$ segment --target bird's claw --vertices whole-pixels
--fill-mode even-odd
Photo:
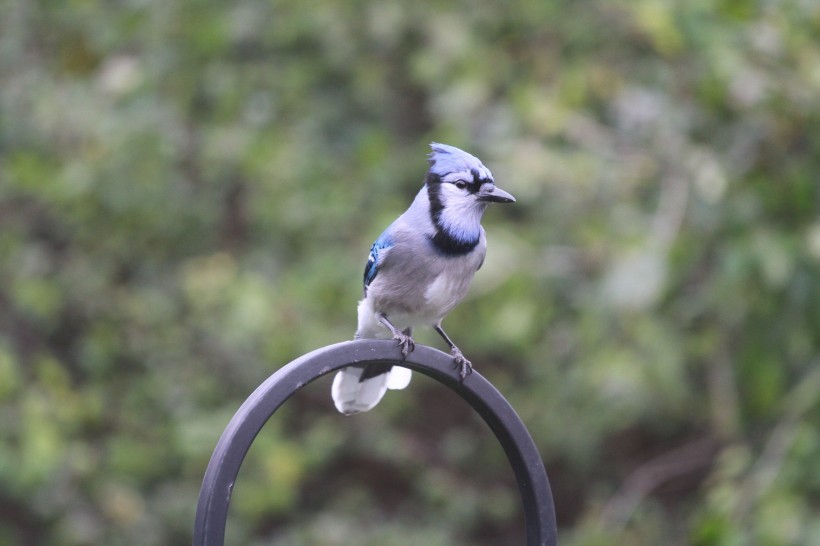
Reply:
[[[411,336],[403,333],[399,333],[395,335],[394,334],[393,339],[397,341],[400,348],[402,356],[406,358],[409,353],[413,351],[415,347],[415,343]]]
[[[454,359],[454,367],[458,369],[462,383],[466,377],[472,373],[473,369],[472,363],[468,359],[467,360],[459,349],[454,347],[451,351],[451,353]]]

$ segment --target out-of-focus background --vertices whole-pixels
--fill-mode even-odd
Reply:
[[[478,369],[510,398],[540,449],[554,489],[562,545],[807,545],[820,543],[820,6],[814,1],[664,1],[375,2],[8,0],[0,17],[0,541],[9,545],[168,545],[189,543],[201,477],[220,432],[243,399],[275,369],[312,349],[351,338],[369,244],[409,203],[422,184],[430,140],[460,146],[480,157],[519,202],[487,211],[488,258],[467,299],[444,324]],[[248,456],[235,490],[227,537],[231,544],[338,545],[523,544],[523,516],[511,470],[489,430],[452,392],[418,374],[408,390],[390,393],[374,412],[345,419],[334,411],[326,377],[299,392],[265,428]],[[419,342],[444,347],[431,333],[418,333]]]

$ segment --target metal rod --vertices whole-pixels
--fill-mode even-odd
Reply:
[[[557,538],[554,506],[548,478],[539,453],[528,431],[509,403],[492,384],[475,371],[462,381],[452,362],[451,356],[429,347],[418,345],[404,360],[393,340],[356,340],[328,346],[309,353],[291,362],[274,373],[249,396],[230,421],[217,444],[205,473],[197,507],[193,542],[194,546],[223,546],[231,493],[242,463],[253,441],[266,422],[283,403],[298,390],[318,378],[352,364],[384,363],[406,367],[436,379],[460,395],[487,423],[504,449],[516,477],[523,504],[528,546],[555,546]]]

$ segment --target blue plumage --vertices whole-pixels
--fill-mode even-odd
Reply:
[[[482,180],[488,180],[492,182],[493,178],[489,170],[483,165],[479,159],[464,151],[452,146],[434,142],[430,144],[432,151],[428,156],[431,166],[429,171],[444,179],[449,176],[454,180],[461,175],[467,183],[473,179]]]
[[[379,265],[381,261],[386,253],[385,251],[391,247],[393,243],[387,232],[383,232],[371,247],[369,257],[365,266],[363,282],[364,288],[364,295],[367,296],[367,288],[375,278],[378,272]]]
[[[416,326],[432,326],[447,344],[463,379],[471,372],[472,365],[442,329],[441,321],[465,296],[475,273],[482,265],[486,251],[486,237],[480,221],[489,203],[508,203],[516,201],[511,195],[495,186],[492,174],[476,157],[455,147],[432,142],[429,166],[424,185],[409,208],[383,232],[372,246],[364,272],[364,298],[359,302],[356,338],[395,339],[405,357],[413,348],[412,330]],[[351,366],[337,373],[333,383],[332,396],[337,409],[345,415],[369,410],[377,404],[388,388],[403,388],[410,382],[410,371],[404,368],[381,364],[365,366]]]

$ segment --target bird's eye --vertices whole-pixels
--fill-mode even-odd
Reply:
[[[467,183],[463,180],[458,180],[455,182],[455,186],[459,189],[464,189],[467,185]]]

